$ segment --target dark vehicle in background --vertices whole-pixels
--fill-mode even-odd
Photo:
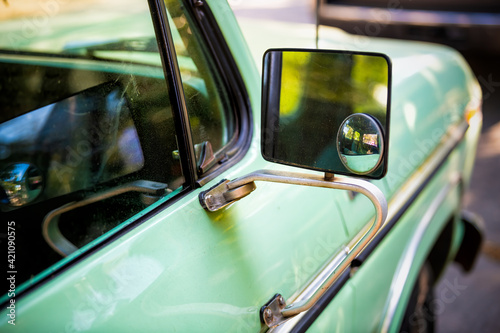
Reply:
[[[372,37],[383,37],[409,39],[432,42],[449,45],[463,52],[487,52],[493,54],[500,54],[500,2],[492,0],[362,0],[317,0],[318,20],[319,24],[335,26],[354,34]]]

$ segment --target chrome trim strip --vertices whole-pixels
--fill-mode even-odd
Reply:
[[[389,220],[396,215],[396,214],[416,191],[419,187],[432,173],[463,138],[469,126],[467,122],[463,120],[463,122],[451,128],[443,137],[439,145],[423,164],[416,170],[410,178],[392,197],[389,203],[388,221]]]
[[[394,318],[404,290],[407,281],[409,277],[411,268],[416,256],[418,249],[431,222],[442,204],[448,196],[461,182],[461,177],[459,173],[455,172],[450,177],[450,181],[438,194],[434,199],[429,208],[425,213],[417,227],[409,243],[405,249],[403,255],[400,259],[390,287],[389,297],[384,308],[383,320],[380,326],[379,331],[383,333],[387,333],[393,328]]]
[[[392,196],[389,202],[386,222],[382,227],[379,232],[384,231],[389,227],[388,222],[393,220],[404,207],[409,200],[418,193],[420,187],[440,166],[446,158],[463,138],[469,126],[465,120],[460,123],[450,128],[440,141],[433,153],[427,159],[412,175]],[[289,332],[300,322],[307,313],[307,311],[291,318],[284,323],[272,329],[268,332]],[[357,242],[366,232],[369,225],[368,223],[353,239],[348,246]],[[311,283],[295,300],[301,300],[308,297],[308,295],[301,295],[310,289]],[[373,244],[370,244],[361,251],[361,255],[370,250],[366,248]],[[331,264],[327,264],[324,269],[331,268]],[[332,261],[336,260],[339,255],[332,257]],[[319,276],[321,272],[316,275]]]
[[[388,217],[384,227],[372,242],[374,244],[369,244],[363,253],[360,254],[359,258],[361,262],[367,258],[365,254],[369,255],[374,248],[396,223],[401,216],[406,210],[415,198],[421,192],[428,182],[446,160],[448,156],[461,141],[465,135],[469,126],[465,120],[449,128],[448,132],[444,135],[433,152],[422,165],[417,168],[412,175],[392,196],[389,203],[388,212]]]

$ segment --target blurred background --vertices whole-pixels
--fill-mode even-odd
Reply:
[[[319,17],[321,23],[342,28],[351,33],[374,37],[384,37],[417,40],[446,44],[459,50],[469,63],[481,86],[483,93],[483,127],[470,188],[465,196],[464,208],[483,217],[486,231],[484,245],[472,274],[465,274],[455,263],[450,266],[435,290],[435,298],[441,301],[435,309],[438,315],[437,332],[500,332],[500,145],[500,1],[494,0],[320,0]],[[238,19],[253,18],[268,20],[316,24],[316,0],[228,0]]]

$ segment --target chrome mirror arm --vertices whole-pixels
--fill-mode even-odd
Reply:
[[[200,201],[203,207],[212,212],[223,208],[248,195],[256,188],[254,181],[263,181],[308,186],[354,191],[362,194],[369,198],[375,207],[376,217],[366,233],[350,248],[346,249],[346,256],[331,272],[329,276],[321,283],[319,288],[308,298],[288,305],[282,300],[283,306],[273,306],[263,307],[263,313],[262,320],[266,326],[271,327],[275,326],[289,318],[310,309],[337,279],[378,232],[385,221],[388,209],[385,197],[378,187],[367,181],[353,178],[336,177],[329,174],[325,176],[292,172],[269,170],[259,170],[231,181],[225,180],[205,192],[200,193]]]
[[[68,240],[61,232],[59,226],[59,219],[62,214],[73,210],[79,208],[117,196],[129,192],[136,192],[144,194],[143,202],[148,205],[154,202],[167,193],[167,184],[145,180],[138,180],[91,195],[80,201],[70,202],[49,212],[45,217],[42,224],[42,233],[45,240],[50,247],[56,252],[65,257],[77,251],[78,247]]]

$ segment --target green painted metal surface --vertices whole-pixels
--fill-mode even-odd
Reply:
[[[220,1],[208,1],[236,61],[249,94],[254,120],[254,133],[250,150],[240,162],[202,188],[188,194],[147,221],[16,300],[16,327],[8,324],[7,310],[3,309],[0,326],[1,332],[153,332],[158,331],[177,332],[254,332],[260,329],[258,310],[277,291],[287,299],[295,297],[327,259],[344,245],[370,220],[374,212],[368,200],[359,195],[352,200],[346,192],[279,184],[258,183],[256,192],[217,213],[208,213],[199,205],[198,194],[224,178],[232,179],[259,169],[294,169],[265,162],[260,155],[260,57],[265,49],[271,47],[314,47],[314,26],[259,24],[250,21],[240,22],[251,49],[247,47],[228,5]],[[440,46],[369,38],[362,46],[354,38],[335,29],[321,28],[320,48],[384,52],[389,55],[393,64],[393,88],[389,170],[386,179],[375,181],[389,199],[419,167],[440,140],[449,126],[461,120],[467,103],[474,97],[476,82],[464,60],[454,51]],[[461,146],[388,237],[336,297],[312,327],[312,331],[365,332],[377,330],[399,258],[418,224],[418,219],[432,201],[437,190],[447,182],[446,175],[453,171],[463,172],[468,177],[472,164],[465,154],[473,154],[479,130],[476,126],[466,135],[467,143]],[[446,221],[461,203],[455,192],[443,204],[417,255],[408,286],[412,284],[419,267]],[[399,309],[397,321],[404,309]]]

